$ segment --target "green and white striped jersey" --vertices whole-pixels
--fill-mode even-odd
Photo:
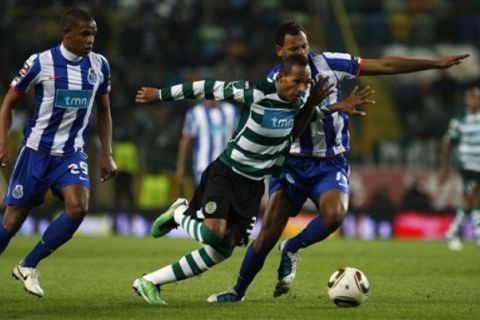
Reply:
[[[160,89],[160,95],[161,101],[169,101],[185,99],[208,99],[234,101],[243,105],[239,123],[225,150],[220,154],[220,159],[235,172],[253,180],[260,180],[269,175],[279,175],[291,143],[291,135],[297,113],[304,105],[306,101],[306,96],[296,104],[281,99],[277,93],[276,84],[265,81],[256,82],[240,81],[229,82],[205,80],[175,85]]]
[[[468,170],[480,172],[480,113],[469,113],[467,112],[451,119],[448,129],[443,140],[449,140],[456,144],[457,148],[456,151],[457,163],[460,170]]]

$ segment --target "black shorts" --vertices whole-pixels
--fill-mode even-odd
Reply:
[[[251,233],[256,219],[259,213],[261,199],[264,193],[264,181],[259,181],[246,178],[236,173],[224,164],[221,160],[218,159],[209,165],[202,175],[200,184],[196,189],[189,207],[191,208],[186,213],[198,219],[213,218],[227,219],[228,225],[236,225],[242,233],[247,239]]]
[[[462,179],[463,191],[464,195],[472,195],[476,192],[480,190],[480,172],[468,170],[461,170],[460,173]]]

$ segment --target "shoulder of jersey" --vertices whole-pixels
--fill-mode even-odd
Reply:
[[[276,92],[276,87],[275,82],[271,82],[266,80],[262,81],[254,81],[250,82],[252,88],[262,91],[264,94],[268,94]]]

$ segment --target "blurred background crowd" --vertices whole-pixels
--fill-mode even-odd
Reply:
[[[406,75],[360,79],[360,85],[371,85],[377,91],[377,105],[370,108],[366,119],[351,119],[352,150],[348,156],[352,164],[352,212],[358,216],[366,212],[371,219],[391,221],[397,211],[407,209],[435,212],[447,211],[458,204],[461,189],[458,180],[453,179],[446,189],[435,188],[435,171],[438,165],[440,143],[451,116],[463,109],[462,99],[464,88],[479,81],[480,75],[478,48],[480,41],[480,1],[474,0],[158,0],[68,0],[2,0],[0,4],[0,92],[5,93],[9,84],[30,54],[57,45],[61,36],[60,24],[63,13],[70,7],[79,6],[88,10],[97,21],[98,31],[94,50],[106,56],[110,63],[112,78],[111,102],[114,127],[115,157],[123,178],[100,187],[95,152],[90,151],[90,172],[94,183],[91,202],[92,212],[126,212],[127,218],[138,212],[149,212],[168,205],[175,192],[172,179],[184,115],[193,102],[172,103],[146,107],[134,105],[134,95],[141,86],[164,86],[195,79],[262,79],[278,60],[275,55],[273,30],[283,20],[294,20],[305,26],[313,52],[328,51],[348,52],[366,58],[375,58],[388,55],[428,58],[469,52],[472,56],[461,65],[446,71],[431,71]],[[12,139],[21,140],[22,129],[32,109],[31,99],[17,107],[12,132]],[[93,133],[89,149],[99,148]],[[343,87],[346,94],[354,86],[353,82]],[[4,171],[4,179],[8,179],[8,171]]]

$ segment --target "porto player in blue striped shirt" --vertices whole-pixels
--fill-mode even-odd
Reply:
[[[33,89],[35,102],[33,115],[24,130],[24,138],[14,163],[11,177],[5,198],[6,209],[0,228],[0,254],[5,250],[11,239],[21,227],[31,208],[41,205],[48,189],[64,201],[65,211],[51,223],[36,246],[13,270],[13,276],[22,282],[27,291],[39,297],[45,295],[39,283],[37,264],[69,240],[80,225],[88,209],[90,182],[88,171],[87,158],[84,148],[88,136],[89,120],[95,101],[97,108],[97,125],[101,146],[101,180],[106,181],[116,174],[116,165],[112,156],[112,126],[109,97],[110,87],[110,69],[107,61],[102,55],[92,52],[97,29],[95,20],[83,10],[73,9],[64,14],[62,43],[58,46],[32,55],[25,63],[18,76],[12,81],[10,89],[5,96],[0,111],[0,163],[3,167],[10,163],[10,151],[8,133],[11,126],[13,109],[19,98]]]

